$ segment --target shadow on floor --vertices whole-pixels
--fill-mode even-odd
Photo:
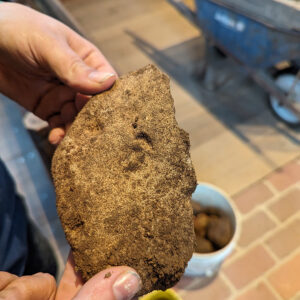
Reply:
[[[247,125],[247,130],[251,130],[251,126],[255,128],[255,134],[263,136],[265,128],[273,128],[275,132],[288,138],[291,143],[295,145],[300,145],[300,141],[296,134],[300,133],[299,129],[292,131],[282,123],[277,121],[271,114],[267,105],[267,94],[241,71],[237,64],[233,64],[228,59],[216,56],[213,67],[225,83],[214,92],[205,90],[201,76],[198,76],[201,72],[204,62],[204,40],[200,36],[168,48],[161,50],[155,48],[155,47],[132,31],[126,30],[126,34],[132,38],[133,44],[150,58],[163,70],[168,74],[194,98],[200,103],[239,138],[258,154],[272,167],[276,166],[273,161],[268,158],[262,152],[247,136],[243,127]],[[257,128],[264,128],[258,131]]]

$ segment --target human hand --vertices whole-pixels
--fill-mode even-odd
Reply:
[[[71,251],[66,266],[57,291],[56,300],[66,300],[70,299],[77,300],[82,300],[87,299],[92,300],[96,299],[107,300],[131,300],[137,292],[141,289],[141,279],[134,269],[124,266],[118,267],[114,267],[101,271],[84,284],[81,278],[80,274],[76,273],[74,260]]]
[[[128,267],[113,267],[102,271],[96,275],[84,284],[79,274],[75,272],[73,257],[69,255],[65,270],[57,290],[55,280],[50,274],[40,273],[30,276],[19,277],[5,272],[0,272],[0,299],[6,300],[10,299],[27,300],[88,300],[98,299],[105,300],[131,300],[141,287],[141,282],[139,277],[135,271]]]
[[[25,6],[14,3],[0,3],[0,91],[4,94],[44,120],[48,121],[50,126],[54,130],[50,132],[49,139],[51,143],[56,144],[63,138],[66,129],[72,122],[77,113],[84,105],[91,95],[108,89],[114,82],[116,78],[116,73],[101,52],[91,43],[60,22]]]
[[[56,285],[54,277],[49,274],[43,273],[39,273],[29,276],[18,277],[15,275],[5,272],[0,272],[0,299],[6,300],[11,299],[30,300],[54,300],[56,291]]]

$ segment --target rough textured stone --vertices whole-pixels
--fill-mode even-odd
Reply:
[[[140,295],[155,289],[166,289],[178,282],[193,252],[194,234],[190,197],[196,186],[196,179],[189,153],[190,148],[188,134],[178,127],[174,114],[173,100],[170,93],[168,77],[153,66],[148,66],[119,78],[111,89],[92,98],[78,115],[68,133],[55,152],[52,165],[52,170],[57,196],[57,208],[67,238],[72,248],[77,269],[81,272],[84,279],[88,279],[101,270],[110,266],[127,265],[136,269],[142,278],[143,288]]]

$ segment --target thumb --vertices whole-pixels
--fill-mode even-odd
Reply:
[[[138,274],[132,269],[128,267],[113,267],[102,271],[93,277],[80,289],[78,293],[73,299],[74,300],[98,299],[107,300],[128,300],[132,299],[141,288],[141,280]]]
[[[99,68],[94,68],[90,66],[66,43],[57,40],[54,54],[50,55],[47,59],[50,68],[63,83],[77,91],[84,94],[96,94],[109,88],[113,84],[116,79],[116,75],[112,68],[103,56],[100,57],[101,61],[98,61]]]

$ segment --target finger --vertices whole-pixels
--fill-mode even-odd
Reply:
[[[123,266],[121,267],[113,267],[102,271],[97,274],[84,284],[84,285],[73,299],[74,300],[94,299],[111,300],[117,300],[132,299],[141,288],[141,280],[137,273],[133,269],[128,267]]]
[[[33,300],[54,300],[56,291],[56,283],[54,277],[49,274],[43,273],[38,273],[31,276],[26,276],[20,277],[14,280],[3,289],[0,293],[0,299],[6,299]]]
[[[59,300],[72,299],[80,289],[83,285],[83,281],[80,275],[75,270],[75,265],[73,257],[71,250],[66,264],[65,269],[63,274],[57,291],[56,300]]]
[[[75,105],[78,112],[81,111],[81,110],[84,106],[89,100],[91,97],[92,96],[81,94],[82,93],[77,93],[77,94],[75,98]]]
[[[64,104],[61,109],[61,118],[64,123],[64,124],[71,123],[72,123],[74,119],[77,114],[77,110],[75,106],[75,104],[73,101],[71,102],[64,103]]]
[[[67,123],[65,127],[65,131],[67,132],[71,126],[73,124],[71,123]]]
[[[75,53],[77,53],[87,65],[93,68],[103,72],[113,73],[117,75],[117,73],[105,57],[97,47],[93,44],[84,38],[77,34],[68,33],[68,43]]]
[[[64,127],[64,123],[62,119],[60,114],[56,114],[52,116],[47,120],[48,122],[50,127],[53,128],[60,127]]]
[[[14,280],[18,278],[16,275],[11,274],[7,272],[0,272],[0,291],[2,290],[9,284]]]
[[[89,43],[87,47],[86,52],[83,56],[81,56],[83,61],[89,66],[97,70],[104,72],[116,74],[116,76],[118,76],[116,72],[98,48],[96,48],[93,44]]]
[[[60,112],[63,105],[67,102],[74,100],[76,96],[76,91],[64,85],[58,85],[56,86],[55,86],[50,90],[40,99],[33,112],[34,114],[38,116],[44,120],[46,120],[52,115]]]
[[[48,58],[46,57],[51,69],[58,77],[58,78],[68,86],[74,89],[78,92],[86,94],[95,94],[105,90],[109,88],[114,82],[116,78],[115,73],[107,72],[105,67],[98,70],[93,68],[86,64],[78,54],[70,48],[70,47],[66,42],[60,41],[56,41],[56,50],[54,56],[52,51],[50,56],[47,51]],[[103,63],[105,66],[105,62],[100,62]]]
[[[49,134],[48,139],[50,143],[54,145],[58,145],[61,142],[65,135],[65,129],[61,127],[57,127],[57,128],[52,129]]]

